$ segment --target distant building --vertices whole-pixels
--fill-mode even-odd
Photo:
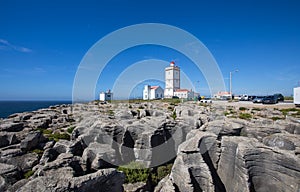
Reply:
[[[164,90],[159,86],[155,86],[145,85],[143,92],[143,100],[146,100],[159,99],[164,97]]]
[[[185,89],[178,89],[174,92],[174,96],[176,96],[182,99],[192,100],[196,97],[197,98],[199,97],[199,93],[197,93],[191,90]]]
[[[221,91],[219,92],[215,94],[214,93],[214,98],[217,99],[219,99],[226,100],[231,98],[231,96],[230,92],[228,92],[224,91],[224,92]]]
[[[175,66],[175,62],[172,61],[170,64],[170,66],[165,68],[165,84],[164,97],[167,98],[171,98],[174,96],[174,92],[178,89],[180,89],[180,68],[177,66]]]
[[[111,101],[113,98],[113,93],[109,90],[105,92],[101,92],[99,96],[99,100],[102,101]]]

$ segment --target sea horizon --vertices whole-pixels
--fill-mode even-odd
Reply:
[[[34,111],[45,108],[55,105],[72,104],[72,101],[70,100],[0,100],[0,118],[6,118],[13,114],[18,113]]]

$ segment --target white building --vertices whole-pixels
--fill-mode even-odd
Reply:
[[[159,86],[155,86],[145,85],[143,92],[143,100],[146,100],[159,99],[164,97],[164,90]]]
[[[176,64],[172,61],[170,64],[170,66],[165,68],[165,84],[164,97],[167,98],[171,98],[174,96],[174,92],[178,89],[180,89],[180,68],[177,66],[174,65]]]
[[[174,96],[176,96],[182,99],[192,100],[196,97],[197,99],[199,95],[199,93],[197,93],[191,90],[185,89],[178,89],[174,92]]]
[[[226,100],[231,98],[231,93],[230,92],[222,91],[224,92],[220,91],[218,93],[214,94],[214,98],[217,99],[219,99]]]
[[[113,98],[113,93],[109,90],[105,92],[101,92],[99,96],[99,100],[102,101],[111,101]]]

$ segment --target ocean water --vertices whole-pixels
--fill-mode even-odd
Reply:
[[[43,108],[48,108],[49,106],[65,104],[70,104],[73,102],[71,101],[0,101],[0,118],[5,118],[12,114],[17,113],[37,110]]]

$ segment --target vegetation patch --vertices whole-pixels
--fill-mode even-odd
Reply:
[[[129,164],[124,166],[118,167],[118,170],[123,172],[125,175],[125,183],[131,183],[142,182],[146,182],[148,178],[150,173],[150,169],[149,168],[145,168],[144,165],[138,162],[130,162]]]
[[[57,142],[58,141],[60,140],[58,139],[70,140],[70,135],[66,133],[54,133],[47,136],[50,140],[53,140]]]
[[[156,171],[157,172],[152,173],[151,176],[152,182],[156,184],[165,177],[169,174],[171,173],[171,171],[173,164],[166,164],[168,165],[159,166]]]
[[[67,132],[71,134],[75,128],[75,126],[72,126],[68,128],[67,131]]]
[[[113,110],[108,110],[107,113],[108,115],[113,116],[115,114]]]
[[[49,129],[39,128],[36,129],[38,130],[45,135],[46,134],[51,134],[53,131]]]
[[[24,178],[27,179],[33,175],[34,173],[34,171],[32,170],[27,171],[24,175]]]
[[[162,165],[158,167],[154,168],[145,168],[145,167],[142,163],[136,162],[130,162],[129,164],[122,166],[118,167],[117,169],[125,174],[125,183],[148,182],[148,179],[151,179],[151,182],[155,185],[162,179],[172,172],[171,171],[173,164],[169,163],[171,164]]]
[[[176,111],[175,109],[171,115],[171,116],[175,121],[177,117]]]
[[[284,117],[283,117],[274,116],[270,118],[274,121],[285,119]]]
[[[252,110],[255,111],[261,111],[261,108],[254,107]]]
[[[240,112],[241,111],[244,111],[248,109],[245,107],[239,107]]]
[[[225,117],[226,116],[238,114],[237,113],[233,108],[228,108],[228,110],[224,112]]]
[[[288,108],[287,109],[283,109],[279,110],[281,111],[283,115],[288,115],[290,112],[292,116],[296,116],[300,115],[300,109],[294,108]]]
[[[44,150],[39,149],[35,149],[31,152],[35,153],[40,157],[43,155],[44,151]]]
[[[248,113],[240,113],[238,117],[241,119],[243,119],[248,120],[252,118],[252,115]]]
[[[201,103],[200,101],[199,106],[207,107],[209,105],[206,103]]]

